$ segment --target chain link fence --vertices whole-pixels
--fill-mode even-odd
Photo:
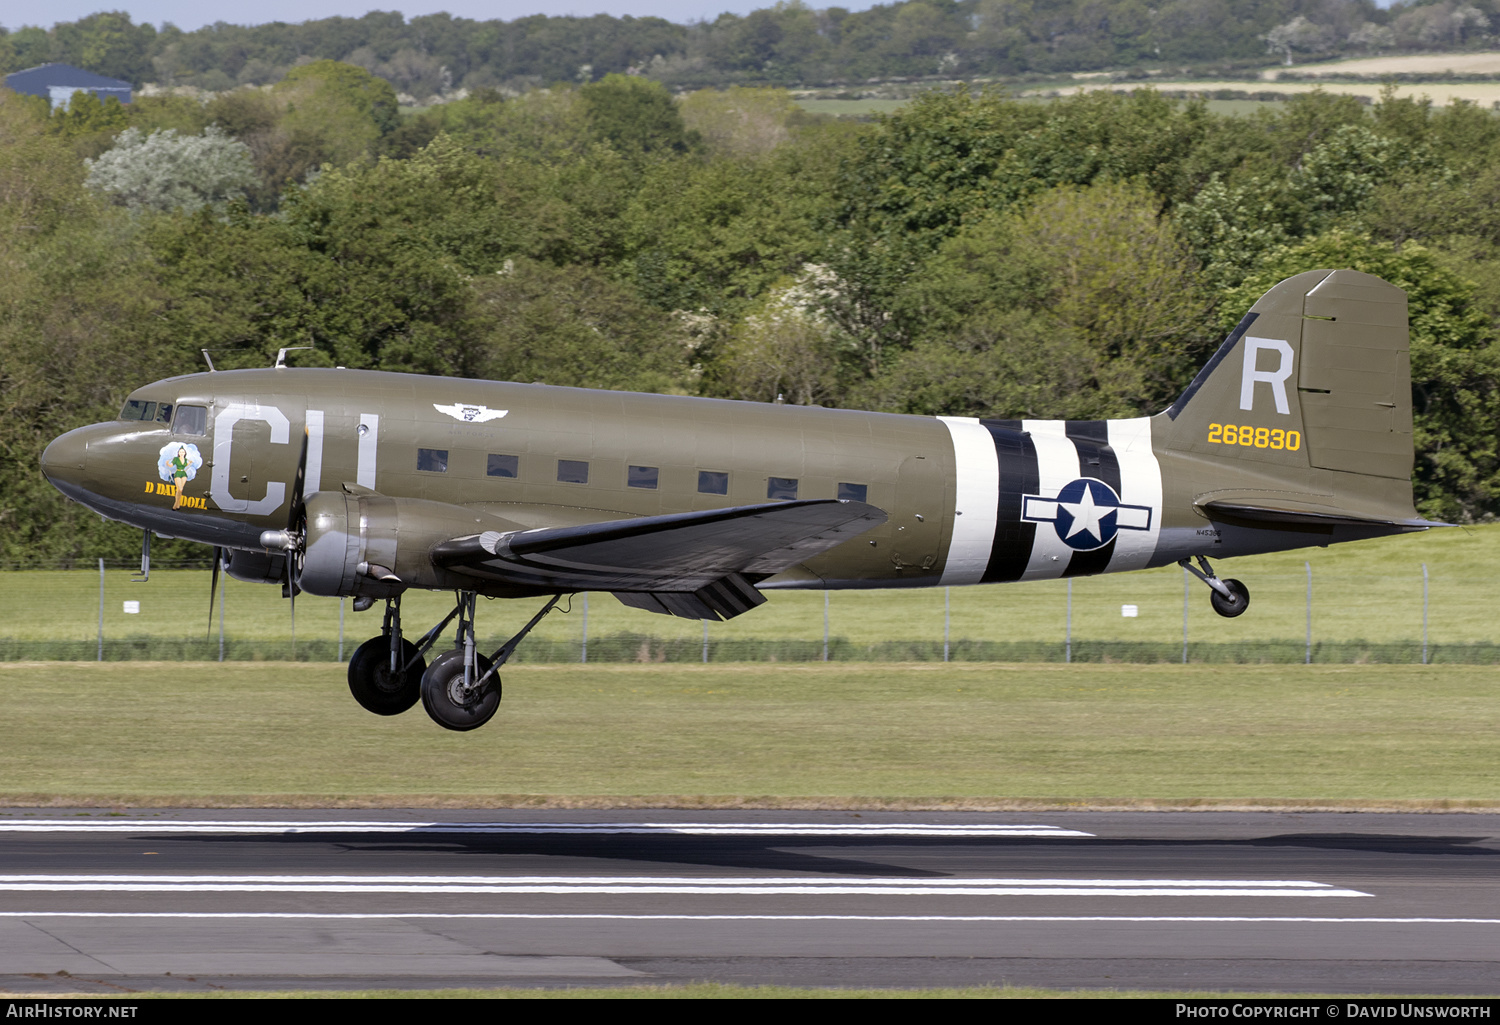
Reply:
[[[730,622],[704,624],[627,609],[607,594],[574,594],[519,646],[514,662],[962,661],[1176,663],[1500,663],[1492,616],[1478,599],[1493,571],[1476,560],[1367,564],[1318,551],[1312,560],[1273,557],[1220,564],[1219,573],[1244,580],[1252,595],[1249,611],[1236,619],[1219,618],[1209,607],[1208,588],[1176,567],[1118,575],[988,586],[870,591],[771,591],[768,604]],[[139,582],[136,563],[101,562],[90,568],[0,568],[0,660],[345,661],[360,643],[380,634],[383,603],[357,614],[350,601],[300,595],[293,609],[278,587],[221,578],[217,600],[210,609],[208,569],[154,565],[149,581]],[[482,649],[495,650],[542,605],[539,600],[481,602],[477,626]],[[403,632],[414,640],[451,611],[453,595],[417,591],[403,602]]]

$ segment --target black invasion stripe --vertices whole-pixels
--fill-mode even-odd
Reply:
[[[1117,455],[1109,445],[1107,421],[1067,421],[1065,427],[1065,435],[1073,441],[1079,457],[1081,476],[1095,478],[1107,484],[1119,495],[1121,491],[1121,475]]]
[[[1065,426],[1065,435],[1073,441],[1079,457],[1081,476],[1094,478],[1107,484],[1118,496],[1122,489],[1120,468],[1117,456],[1108,443],[1108,425],[1106,421],[1068,421]],[[1115,547],[1115,538],[1094,551],[1074,551],[1062,576],[1067,577],[1092,575],[1106,571]]]
[[[1031,557],[1038,524],[1021,521],[1024,494],[1036,494],[1039,487],[1039,464],[1035,445],[1029,434],[1020,430],[1018,421],[981,420],[994,439],[999,471],[999,488],[995,535],[988,564],[982,578],[982,583],[1020,580]]]

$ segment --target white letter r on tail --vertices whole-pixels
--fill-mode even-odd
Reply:
[[[1269,384],[1273,392],[1277,413],[1285,415],[1291,413],[1285,383],[1293,371],[1293,350],[1287,341],[1245,336],[1244,341],[1244,358],[1241,389],[1240,410],[1253,410],[1255,383],[1262,382]],[[1280,361],[1275,370],[1257,370],[1257,354],[1264,349],[1280,353]]]

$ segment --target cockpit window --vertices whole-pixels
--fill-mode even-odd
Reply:
[[[122,420],[152,422],[166,424],[171,422],[172,418],[173,404],[142,400],[128,400],[122,410],[119,418]]]
[[[206,406],[188,405],[178,405],[174,431],[177,435],[202,436],[206,435],[207,419],[207,410]]]

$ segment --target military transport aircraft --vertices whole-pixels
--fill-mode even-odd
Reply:
[[[287,593],[354,597],[357,610],[385,601],[384,629],[354,652],[348,671],[351,692],[367,710],[390,716],[421,702],[440,726],[467,731],[488,722],[500,700],[499,666],[564,593],[604,590],[631,607],[693,619],[726,620],[764,603],[764,589],[913,587],[1043,579],[1180,564],[1207,584],[1215,611],[1237,617],[1249,606],[1246,586],[1215,575],[1206,557],[1271,552],[1426,529],[1412,502],[1413,439],[1405,292],[1354,270],[1321,270],[1283,280],[1258,301],[1178,400],[1157,416],[1108,421],[997,420],[905,415],[284,365],[174,377],[135,390],[117,420],[73,430],[52,442],[42,457],[43,473],[67,496],[112,519],[152,532],[216,546],[215,566],[238,580],[282,583]],[[528,625],[489,658],[475,650],[476,596],[549,599]],[[401,595],[412,587],[455,591],[455,609],[414,643],[402,632]],[[427,663],[426,655],[455,618],[458,645]]]

